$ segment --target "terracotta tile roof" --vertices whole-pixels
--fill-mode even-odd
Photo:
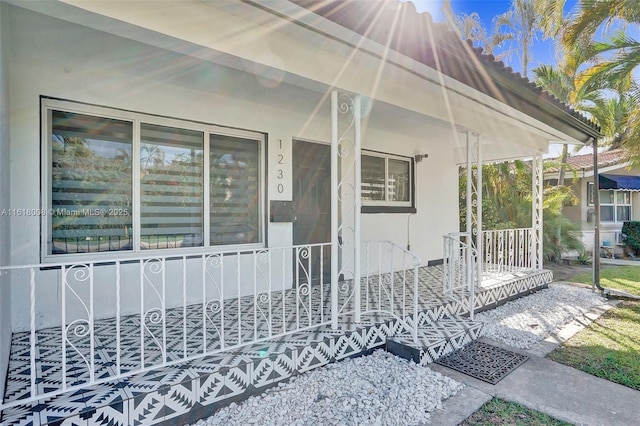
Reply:
[[[598,169],[619,164],[623,164],[626,162],[625,155],[625,151],[621,149],[614,150],[603,152],[598,154]],[[588,171],[593,169],[593,154],[586,154],[582,155],[568,156],[567,163],[575,168],[575,169]],[[558,168],[554,168],[546,171],[549,173],[557,172]]]
[[[571,135],[582,142],[590,142],[592,137],[598,137],[600,129],[598,125],[545,91],[500,61],[496,61],[493,55],[482,54],[482,49],[473,47],[471,41],[463,42],[445,23],[434,23],[428,13],[417,13],[414,3],[394,0],[290,0],[290,1],[340,25],[405,55],[494,98],[558,129],[558,118],[575,129],[580,128],[580,135],[590,135],[582,138]]]

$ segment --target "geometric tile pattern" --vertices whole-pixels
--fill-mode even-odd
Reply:
[[[386,347],[389,352],[422,365],[427,365],[452,352],[462,348],[482,335],[483,323],[470,320],[466,318],[454,316],[447,316],[435,322],[423,324],[418,328],[418,341],[414,342],[412,335],[406,332],[387,338]]]
[[[519,354],[493,345],[478,341],[474,341],[465,347],[437,360],[437,363],[483,381],[487,382],[494,385],[500,381],[528,359],[528,356]]]
[[[229,348],[257,335],[268,337],[266,341],[232,348],[190,361],[117,379],[51,398],[6,409],[0,414],[0,425],[77,424],[132,425],[150,425],[166,421],[170,423],[188,423],[210,414],[221,406],[259,392],[296,374],[385,345],[388,337],[402,332],[403,326],[396,317],[374,312],[362,315],[361,322],[356,324],[350,315],[340,317],[339,330],[333,330],[328,326],[320,326],[276,338],[269,338],[269,329],[302,319],[283,314],[278,318],[278,300],[295,300],[296,295],[290,292],[282,296],[272,296],[273,324],[249,322],[240,323],[235,334],[230,328],[224,339]],[[419,268],[419,307],[418,324],[423,325],[454,316],[468,314],[468,309],[442,294],[442,266]],[[167,359],[180,359],[184,352],[183,320],[188,327],[187,353],[203,349],[202,314],[196,307],[189,307],[186,318],[181,310],[167,310],[166,318]],[[61,334],[59,329],[37,330],[36,368],[38,389],[43,391],[61,385]],[[30,382],[30,346],[28,333],[13,333],[5,401],[28,398]],[[514,279],[490,289],[481,289],[475,297],[476,311],[488,304],[496,304],[546,285],[552,278],[551,272],[543,271]],[[117,374],[115,364],[113,320],[95,321],[95,377],[113,377]],[[122,333],[121,370],[136,369],[140,363],[139,316],[121,317],[122,330],[128,330],[131,334]],[[67,385],[73,385],[87,380],[88,372],[84,364],[70,353],[67,359]],[[252,296],[225,306],[225,321],[243,316],[242,312],[253,312]],[[362,284],[364,310],[380,299],[375,279]],[[330,298],[325,296],[323,306],[317,305],[302,320],[320,321],[320,315],[330,319]],[[160,355],[150,342],[144,342],[146,363]],[[212,335],[207,337],[207,349],[221,342]],[[402,308],[399,297],[394,301],[396,310]],[[404,302],[411,308],[414,302],[408,299]],[[406,320],[412,323],[415,319],[409,316]]]
[[[553,280],[553,275],[551,271],[546,270],[529,272],[530,273],[514,277],[512,279],[501,282],[498,286],[479,290],[475,296],[475,311],[478,312],[483,310],[492,309],[509,301],[522,296],[539,290],[544,287]]]

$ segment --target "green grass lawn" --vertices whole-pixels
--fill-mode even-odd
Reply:
[[[629,266],[606,266],[601,268],[600,273],[600,284],[604,287],[626,291],[633,294],[640,295],[640,265],[636,266],[631,265]],[[569,281],[587,284],[592,284],[592,272],[585,272],[577,275],[567,280]]]
[[[584,330],[570,339],[561,346],[547,355],[548,358],[591,374],[635,389],[640,390],[640,302],[631,301],[623,303],[607,312]],[[640,266],[617,266],[604,268],[601,272],[601,284],[605,287],[622,290],[635,294],[640,295]],[[568,281],[589,283],[592,277],[588,273],[577,275]]]
[[[482,407],[460,424],[459,426],[482,426],[505,425],[532,426],[563,426],[571,424],[553,418],[541,412],[529,409],[521,405],[503,400],[498,398],[494,398],[482,406]]]
[[[635,389],[640,391],[640,302],[625,302],[606,313],[584,330],[577,334],[555,350],[548,354],[548,358],[591,374]]]

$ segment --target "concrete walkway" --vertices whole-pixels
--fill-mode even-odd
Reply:
[[[601,264],[613,265],[624,266],[640,266],[640,261],[636,260],[636,261],[617,259],[601,258],[600,261]]]
[[[436,364],[431,364],[430,368],[467,385],[461,393],[445,401],[442,410],[435,411],[430,424],[440,426],[457,425],[494,396],[521,404],[525,406],[545,413],[551,416],[577,425],[632,426],[640,424],[640,392],[599,378],[544,358],[545,354],[585,326],[588,321],[581,321],[570,324],[557,336],[548,339],[530,350],[518,350],[487,339],[480,339],[489,343],[531,356],[528,360],[496,385],[489,384]],[[593,312],[588,315],[590,321],[603,312]]]

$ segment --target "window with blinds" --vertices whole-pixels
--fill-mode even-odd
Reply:
[[[385,201],[387,197],[386,194],[386,173],[385,158],[366,155],[362,155],[361,166],[361,196],[363,201]]]
[[[257,141],[226,136],[211,134],[210,140],[210,240],[212,245],[238,244],[243,242],[254,243],[259,242],[259,146]]]
[[[204,136],[203,132],[142,123],[140,135],[141,142],[140,147],[140,244],[142,249],[174,248],[185,246],[202,246],[204,229],[203,213],[204,201],[203,196]]]
[[[49,212],[51,219],[50,253],[82,253],[132,249],[132,157],[133,123],[125,121],[60,111],[51,111],[51,184]]]
[[[372,153],[367,152],[366,154],[362,154],[361,161],[361,192],[362,204],[365,206],[390,206],[407,207],[412,205],[413,182],[412,173],[412,159],[384,154]]]
[[[624,190],[611,190],[606,189],[599,190],[600,206],[600,220],[603,222],[622,222],[631,220],[632,214],[631,192]],[[594,186],[593,182],[587,182],[587,205],[594,205]]]
[[[44,109],[50,171],[47,176],[44,199],[51,214],[43,219],[47,235],[42,238],[47,247],[45,255],[169,249],[256,244],[262,243],[262,157],[264,138],[258,133],[220,128],[216,126],[168,119],[151,120],[149,116],[95,107],[90,108],[92,114],[66,111],[55,106],[68,102],[47,100]],[[119,114],[131,119],[114,118]]]

